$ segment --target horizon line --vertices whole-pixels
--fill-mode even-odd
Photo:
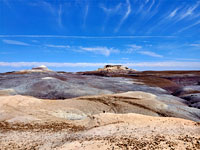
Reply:
[[[63,62],[0,62],[0,67],[32,67],[44,65],[50,67],[98,67],[108,65],[108,64],[113,65],[121,65],[129,67],[172,67],[170,68],[179,67],[187,67],[189,68],[194,67],[199,69],[200,71],[200,62],[198,61],[187,62],[185,61],[164,61],[160,62],[139,62],[133,63],[135,62],[119,63],[104,63],[98,62],[100,63],[84,62],[71,63]]]

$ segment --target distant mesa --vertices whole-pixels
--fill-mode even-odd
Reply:
[[[122,65],[108,65],[110,64],[106,65],[102,68],[98,68],[97,70],[93,71],[78,72],[78,74],[87,75],[92,75],[103,76],[124,75],[130,74],[138,72],[140,72],[135,70]]]
[[[128,68],[128,67],[121,65],[106,65],[102,68],[100,68],[96,71],[100,71],[113,72],[125,72],[132,71],[136,71],[136,70]]]
[[[31,70],[36,71],[52,71],[45,66],[46,65],[40,65],[42,66],[32,68]]]
[[[51,72],[53,71],[49,69],[44,65],[42,65],[38,67],[33,67],[32,69],[28,70],[22,70],[18,72],[20,73],[24,73],[37,72]]]

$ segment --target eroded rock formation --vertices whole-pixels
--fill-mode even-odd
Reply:
[[[199,93],[200,71],[150,71],[140,72],[121,66],[112,66],[108,65],[103,68],[95,71],[75,73],[57,72],[52,71],[44,66],[37,67],[30,70],[26,70],[15,72],[4,73],[0,74],[0,149],[42,149],[54,149],[58,150],[67,149],[85,149],[89,150],[98,149],[176,149],[200,149],[200,124]]]

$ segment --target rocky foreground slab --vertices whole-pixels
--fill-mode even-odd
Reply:
[[[196,122],[176,118],[160,117],[153,117],[136,114],[121,114],[105,113],[92,116],[80,121],[68,122],[67,121],[54,123],[50,122],[36,124],[31,123],[27,124],[22,123],[6,125],[6,128],[1,122],[0,143],[0,149],[41,149],[70,150],[74,150],[78,149],[85,150],[85,149],[90,150],[96,149],[103,150],[107,150],[118,149],[116,150],[127,149],[133,150],[142,149],[176,149],[180,150],[185,149],[200,149],[200,124]],[[9,125],[13,128],[8,128]]]

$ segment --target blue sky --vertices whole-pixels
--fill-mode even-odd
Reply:
[[[54,70],[74,71],[87,70],[92,70],[102,66],[107,63],[114,64],[122,64],[138,70],[194,70],[200,69],[200,0],[0,0],[0,72],[15,70],[25,69],[44,64]]]

